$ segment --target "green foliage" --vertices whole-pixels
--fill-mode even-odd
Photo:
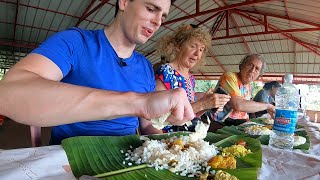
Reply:
[[[251,96],[253,99],[257,93],[263,88],[263,84],[256,82],[251,82],[252,91]]]
[[[216,80],[196,80],[196,84],[195,89],[196,92],[205,92],[210,88],[215,88],[216,85],[218,81]]]
[[[217,80],[196,80],[196,84],[195,91],[198,92],[205,92],[210,88],[215,88],[215,87],[218,82]],[[258,82],[253,82],[251,83],[252,89],[252,97],[254,97],[257,93],[258,91],[262,89],[263,86],[264,85]]]

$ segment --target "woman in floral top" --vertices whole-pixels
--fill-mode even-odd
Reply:
[[[211,41],[211,37],[209,33],[191,25],[186,25],[179,28],[171,34],[163,37],[158,41],[157,46],[159,54],[166,58],[167,63],[160,66],[156,73],[156,82],[157,80],[156,90],[158,91],[179,88],[184,88],[195,113],[198,116],[202,114],[207,110],[213,108],[218,108],[218,110],[222,110],[223,106],[230,100],[230,96],[226,95],[211,93],[195,93],[195,77],[190,73],[190,69],[194,67],[195,65],[200,64],[204,61],[204,54]]]

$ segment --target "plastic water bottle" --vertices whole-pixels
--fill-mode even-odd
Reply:
[[[293,137],[297,121],[297,111],[299,107],[299,93],[295,86],[292,84],[293,78],[293,74],[286,74],[284,78],[284,83],[282,87],[278,91],[275,96],[276,110],[273,128],[273,133],[271,133],[269,142],[269,146],[284,149],[292,150],[294,142],[294,137]]]

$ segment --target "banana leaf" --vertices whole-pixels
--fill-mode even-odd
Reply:
[[[250,119],[250,121],[254,122],[265,125],[266,123],[262,120],[268,119],[266,118],[253,118],[255,119]]]
[[[250,121],[258,123],[264,125],[269,125],[267,124],[262,120],[268,119],[266,118],[253,118],[255,119],[250,119]],[[299,128],[303,128],[304,126],[297,124],[296,126],[297,130]]]
[[[261,144],[266,145],[270,144],[269,143],[269,135],[251,135],[244,132],[245,127],[249,126],[251,125],[244,125],[240,126],[226,126],[216,131],[220,134],[231,135],[240,135],[253,138],[260,140]],[[306,131],[304,130],[298,130],[300,131],[296,131],[295,134],[306,138],[306,143],[299,146],[295,146],[294,149],[309,150],[310,146],[310,141]]]
[[[132,180],[133,179],[160,179],[158,178],[167,179],[197,179],[196,177],[192,178],[180,176],[167,170],[156,170],[152,167],[148,167],[144,165],[136,165],[128,166],[128,163],[123,164],[125,157],[121,150],[125,152],[130,149],[138,147],[142,145],[142,143],[137,135],[131,135],[127,136],[86,136],[69,138],[62,141],[62,145],[67,155],[73,174],[78,178],[82,175],[93,175],[102,174],[110,171],[111,173],[126,170],[124,169],[136,168],[135,170],[127,171],[121,173],[106,177],[106,179]],[[253,153],[248,155],[245,157],[237,158],[237,169],[231,170],[224,170],[241,179],[257,179],[257,170],[261,167],[262,161],[262,154],[261,145],[258,140],[243,136],[233,136],[209,133],[205,139],[205,140],[215,144],[218,147],[227,147],[242,139],[248,143],[247,149],[248,147]],[[187,135],[184,133],[174,133],[170,134],[147,136],[152,139],[162,139],[172,136]]]
[[[296,130],[295,135],[298,135],[306,138],[306,143],[305,143],[301,145],[292,147],[295,149],[298,149],[306,151],[309,150],[310,146],[310,141],[309,136],[308,136],[306,131],[304,130],[302,131],[297,131]],[[260,136],[256,139],[260,140],[261,144],[268,145],[269,143],[269,136],[267,135],[263,135],[261,136]]]

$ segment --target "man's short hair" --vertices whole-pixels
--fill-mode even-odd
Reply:
[[[117,0],[115,6],[115,16],[113,17],[116,17],[119,10],[119,0]],[[173,3],[177,0],[171,0],[171,5],[173,5]]]
[[[119,10],[119,0],[117,0],[115,6],[115,16],[113,17],[116,17]]]
[[[255,53],[251,53],[253,54],[249,54],[244,57],[240,62],[239,67],[240,72],[243,66],[244,65],[248,62],[254,59],[258,59],[262,61],[262,65],[259,76],[263,75],[267,67],[267,64],[265,60],[262,55]]]

